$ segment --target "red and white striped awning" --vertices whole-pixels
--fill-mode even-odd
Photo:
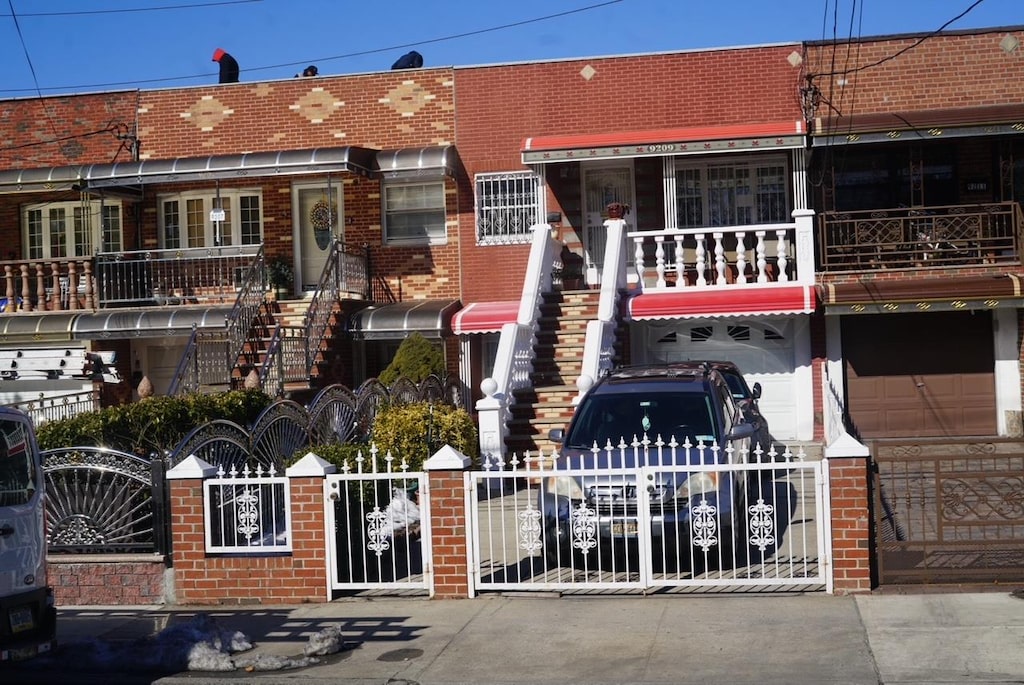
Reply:
[[[629,299],[627,305],[628,317],[633,320],[644,320],[698,318],[721,316],[751,316],[776,314],[809,314],[814,312],[818,303],[816,288],[807,285],[783,286],[773,285],[769,287],[729,286],[711,289],[682,288],[641,293]]]
[[[480,302],[470,303],[455,314],[452,320],[453,332],[457,335],[462,335],[499,332],[505,323],[514,323],[517,319],[520,301],[497,301],[495,302]]]

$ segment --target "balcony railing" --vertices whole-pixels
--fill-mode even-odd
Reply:
[[[0,262],[4,279],[3,291],[0,295],[0,314],[8,314],[20,311],[64,311],[95,308],[95,284],[92,260],[88,258],[41,259],[11,260]]]
[[[875,269],[914,269],[1020,263],[1022,216],[1020,205],[1014,201],[988,204],[885,209],[843,212],[826,212],[819,217],[819,251],[822,271],[830,272]]]

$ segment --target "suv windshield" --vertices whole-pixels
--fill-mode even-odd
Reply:
[[[609,393],[593,395],[579,407],[565,442],[566,447],[578,449],[590,449],[595,442],[602,447],[609,442],[616,446],[622,439],[628,443],[635,437],[641,437],[645,434],[653,441],[660,435],[667,443],[673,436],[680,444],[688,437],[694,445],[702,439],[706,444],[718,439],[714,430],[715,422],[709,395],[695,392]]]

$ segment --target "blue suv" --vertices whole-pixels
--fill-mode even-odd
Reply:
[[[711,465],[746,461],[757,428],[747,420],[724,375],[709,363],[689,363],[619,368],[599,380],[582,398],[566,430],[553,429],[549,436],[562,447],[551,471],[542,476],[539,486],[539,507],[542,515],[545,555],[549,566],[626,568],[639,562],[641,535],[649,535],[650,554],[654,568],[706,570],[734,565],[744,555],[735,549],[734,537],[745,550],[745,481],[743,472],[706,468]],[[646,504],[650,530],[640,531],[641,506]]]

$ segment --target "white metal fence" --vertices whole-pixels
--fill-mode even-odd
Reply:
[[[750,452],[716,445],[678,445],[635,440],[579,457],[529,457],[468,474],[471,582],[474,590],[520,590],[558,591],[671,587],[683,589],[827,590],[829,547],[826,537],[827,493],[823,463],[806,459],[803,453]]]
[[[205,544],[207,553],[250,554],[257,552],[292,552],[291,518],[289,478],[278,475],[272,466],[266,471],[261,465],[252,470],[247,466],[240,472],[233,468],[228,473],[221,468],[216,477],[204,480]]]
[[[422,472],[409,472],[406,463],[396,463],[390,454],[378,460],[375,448],[370,448],[370,458],[364,459],[361,455],[339,473],[328,475],[324,484],[325,520],[329,553],[328,570],[331,590],[385,589],[429,592],[432,583],[429,573],[430,535],[427,480]]]

